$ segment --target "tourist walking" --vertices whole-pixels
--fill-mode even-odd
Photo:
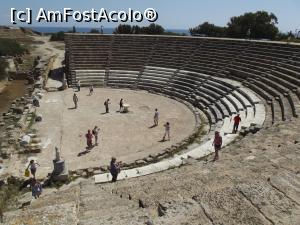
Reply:
[[[158,126],[159,114],[158,109],[155,109],[154,118],[154,126]]]
[[[78,103],[78,98],[75,92],[73,95],[74,108],[77,109]]]
[[[164,123],[165,131],[165,133],[162,140],[165,141],[166,135],[168,137],[168,141],[170,141],[170,124],[168,121],[165,125]]]
[[[239,125],[241,121],[240,114],[237,114],[237,116],[235,116],[233,120],[234,120],[233,131],[234,134],[237,133]]]
[[[36,174],[37,168],[37,166],[40,166],[38,163],[33,160],[30,160],[29,164],[27,168],[28,169],[30,169],[30,172],[32,175],[34,179]]]
[[[77,91],[80,92],[81,84],[80,85],[80,80],[77,80],[77,85],[76,83],[77,89]]]
[[[93,146],[92,142],[93,136],[90,129],[89,131],[88,129],[88,133],[84,136],[86,136],[87,144],[87,149],[91,149]]]
[[[104,103],[105,109],[107,114],[108,112],[109,114],[109,109],[110,99],[107,99]]]
[[[112,157],[110,164],[110,172],[112,176],[112,182],[116,182],[117,181],[117,177],[120,172],[121,168],[120,169],[121,163],[122,162],[117,162],[115,157]]]
[[[93,136],[94,134],[95,140],[95,146],[98,146],[98,137],[100,129],[100,127],[99,129],[96,125],[92,131]]]
[[[39,198],[42,192],[42,186],[34,177],[31,181],[30,188],[31,186],[32,195],[35,199]]]
[[[122,112],[124,107],[123,104],[123,99],[121,99],[119,103],[120,108],[119,111],[120,112]]]
[[[90,97],[93,93],[93,89],[94,91],[93,87],[93,86],[94,85],[90,84],[89,89],[89,95]]]
[[[214,140],[212,145],[214,146],[215,151],[215,155],[213,161],[215,161],[219,159],[219,150],[221,149],[222,145],[222,138],[219,132],[217,131],[216,130]]]

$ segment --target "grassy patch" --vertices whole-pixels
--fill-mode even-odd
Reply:
[[[0,29],[0,38],[2,38],[14,40],[18,41],[19,43],[28,45],[32,43],[33,42],[33,38],[29,36],[33,34],[29,32],[25,32],[20,29]]]
[[[27,122],[29,118],[29,123],[27,127],[27,129],[30,129],[33,125],[35,122],[36,117],[36,113],[35,112],[29,113],[27,117]]]
[[[27,49],[22,46],[16,40],[12,39],[0,38],[0,56],[10,56],[23,55],[21,54],[25,53],[26,50]]]
[[[20,184],[9,184],[7,185],[3,185],[0,189],[0,215],[11,207],[17,207],[18,198],[23,194],[26,192],[22,191],[19,191],[19,188]]]

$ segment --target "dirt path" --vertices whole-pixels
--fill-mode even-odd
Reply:
[[[33,49],[31,53],[34,56],[41,56],[43,60],[48,60],[52,57],[56,57],[53,63],[52,70],[58,69],[62,67],[62,62],[64,58],[64,44],[56,42],[50,42],[49,36],[32,36],[35,41],[42,44],[34,44]],[[14,81],[10,82],[4,81],[0,81],[0,113],[5,112],[9,107],[12,101],[24,95],[26,90],[25,81]],[[47,83],[47,87],[54,87],[56,88],[62,85],[60,81],[49,78]]]
[[[7,81],[0,81],[0,94],[4,89],[5,88],[7,87]]]
[[[35,49],[32,54],[38,56],[42,56],[43,60],[48,60],[52,57],[54,57],[54,61],[51,70],[56,71],[61,71],[62,65],[63,67],[62,62],[64,59],[64,52],[65,54],[64,47],[64,43],[58,42],[51,42],[49,36],[34,36],[32,37],[36,40],[35,41],[42,43],[41,44],[35,45]],[[47,88],[56,88],[61,87],[62,83],[56,79],[52,79],[50,76],[49,78],[46,85]]]

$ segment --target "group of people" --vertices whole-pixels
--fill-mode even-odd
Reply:
[[[170,141],[170,124],[171,123],[167,122],[164,124],[165,130],[164,137],[163,135],[162,141],[165,141],[167,136],[167,140]],[[153,117],[154,123],[153,127],[154,127],[158,126],[159,120],[159,113],[157,108],[156,107],[154,114],[154,119]]]
[[[112,176],[112,182],[116,182],[117,180],[118,174],[119,174],[121,170],[121,166],[122,162],[117,162],[116,158],[114,157],[112,157],[110,164],[110,172]],[[168,122],[164,123],[165,131],[162,141],[165,141],[167,136],[168,140],[170,140],[170,123]],[[154,114],[154,123],[153,127],[158,126],[159,122],[159,113],[157,108],[156,107]],[[120,111],[121,109],[121,103],[122,99],[121,98],[120,105]]]
[[[28,181],[29,184],[32,192],[32,196],[36,199],[39,198],[42,192],[42,184],[36,180],[36,176],[37,166],[41,166],[34,160],[30,160],[30,161],[25,171],[25,176],[29,177],[31,178]],[[33,176],[31,177],[30,177],[30,173]]]
[[[214,148],[215,152],[214,158],[213,161],[215,161],[219,159],[219,151],[221,148],[223,143],[222,136],[221,137],[220,132],[216,131],[213,143]],[[232,133],[235,134],[237,133],[241,119],[240,114],[237,114],[233,119],[234,124],[233,125],[233,129]]]
[[[73,96],[74,108],[77,109],[78,107],[78,103],[79,99],[76,93],[74,93]],[[108,100],[105,100],[104,104],[105,108],[105,112],[108,113],[109,113],[109,106],[111,103],[110,104],[110,99],[106,99]],[[123,112],[124,108],[124,102],[123,98],[121,98],[119,104],[119,112]],[[92,88],[91,86],[89,95],[92,95],[93,93],[93,86]]]
[[[42,186],[35,178],[37,167],[39,164],[33,160],[31,160],[27,168],[28,171],[29,169],[33,177],[31,180],[31,184],[30,184],[32,192],[32,196],[35,198],[39,198],[39,197],[42,192]],[[95,137],[95,146],[99,145],[98,144],[98,137],[100,130],[96,125],[93,130],[88,130],[87,135],[86,133],[87,145],[88,149],[91,149],[93,146],[93,137]],[[119,174],[121,170],[121,166],[122,162],[117,162],[116,158],[112,157],[110,164],[110,172],[112,176],[112,182],[116,182],[117,180],[118,174]],[[212,144],[214,147],[215,153],[213,161],[215,161],[219,159],[219,152],[222,147],[223,143],[223,140],[221,134],[220,136],[220,132],[216,131],[214,139]],[[241,120],[239,113],[238,115],[234,117],[234,120],[233,133],[236,133],[240,124]],[[170,123],[168,122],[164,124],[165,129],[165,133],[163,137],[164,141],[167,135],[168,139],[169,141],[170,139]],[[159,118],[159,114],[158,109],[155,109],[154,118],[154,126],[158,126]]]
[[[74,93],[73,96],[74,108],[77,109],[78,105],[78,101],[79,101],[78,97],[76,93]],[[106,113],[110,113],[109,112],[110,99],[107,99],[104,103]],[[88,94],[89,96],[93,95],[94,91],[94,89],[93,84],[90,84],[89,87],[89,94]],[[76,84],[77,90],[77,92],[80,92],[81,88],[80,80],[77,80]],[[121,99],[119,103],[120,109],[119,111],[122,112],[123,108],[124,108],[123,99]]]
[[[221,133],[217,131],[216,130],[214,139],[212,144],[214,147],[215,153],[213,161],[215,161],[219,159],[219,151],[222,147],[223,142],[222,137],[220,134]],[[86,135],[87,145],[90,150],[93,146],[93,137],[95,137],[95,145],[98,145],[98,135],[100,130],[101,129],[96,126],[95,127],[92,131],[90,130],[89,129]],[[115,157],[114,156],[111,160],[110,165],[110,172],[112,176],[112,182],[116,182],[118,174],[120,173],[121,167],[121,162],[117,162]],[[169,140],[170,140],[170,131],[171,127],[169,122],[165,122],[164,127],[165,131],[163,136],[162,141]],[[233,129],[232,133],[237,133],[239,125],[241,121],[240,115],[238,113],[233,119],[234,122]],[[159,114],[158,109],[155,109],[154,116],[154,123],[153,127],[158,126],[159,122]],[[104,103],[106,113],[110,113],[109,112],[110,99],[106,99]],[[119,112],[123,112],[122,111],[124,107],[123,99],[121,99],[119,103]],[[76,109],[77,107],[78,98],[75,93],[74,94],[73,99],[75,106]],[[89,95],[93,95],[93,85],[90,85],[89,90]],[[78,91],[80,91],[80,81],[78,81],[77,84]]]
[[[80,92],[81,88],[81,85],[80,80],[77,80],[76,84],[77,90],[77,92]],[[94,89],[93,84],[90,84],[89,87],[89,95],[90,97],[93,93]]]
[[[122,97],[119,102],[119,112],[123,112],[124,108],[124,101]],[[104,103],[106,113],[109,113],[109,106],[111,103],[110,104],[110,99],[107,99]]]
[[[92,128],[92,131],[89,129],[86,135],[85,135],[87,143],[87,149],[92,149],[93,147],[93,146],[98,146],[98,135],[99,137],[100,128],[97,127],[99,126],[95,126],[93,130]],[[95,145],[94,145],[93,144],[93,137],[95,137]]]

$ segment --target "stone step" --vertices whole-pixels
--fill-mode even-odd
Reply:
[[[107,190],[104,190],[102,187],[89,182],[81,183],[81,189],[79,209],[79,224],[96,224],[93,222],[98,221],[97,225],[98,224],[106,224],[110,222],[108,221],[114,220],[118,221],[118,218],[122,218],[121,223],[132,220],[133,216],[142,215],[146,214],[139,207],[138,201],[134,200],[129,200],[127,195],[120,197],[121,194],[111,193]],[[114,211],[113,216],[111,215]]]
[[[101,211],[96,211],[92,213],[90,213],[89,217],[85,218],[83,218],[79,217],[79,222],[76,224],[81,225],[108,225],[106,224],[113,225],[135,225],[146,224],[147,221],[149,221],[149,216],[147,212],[143,212],[146,210],[140,209],[132,210],[118,211],[122,209],[115,209],[114,213],[110,212],[109,214],[102,214]]]

